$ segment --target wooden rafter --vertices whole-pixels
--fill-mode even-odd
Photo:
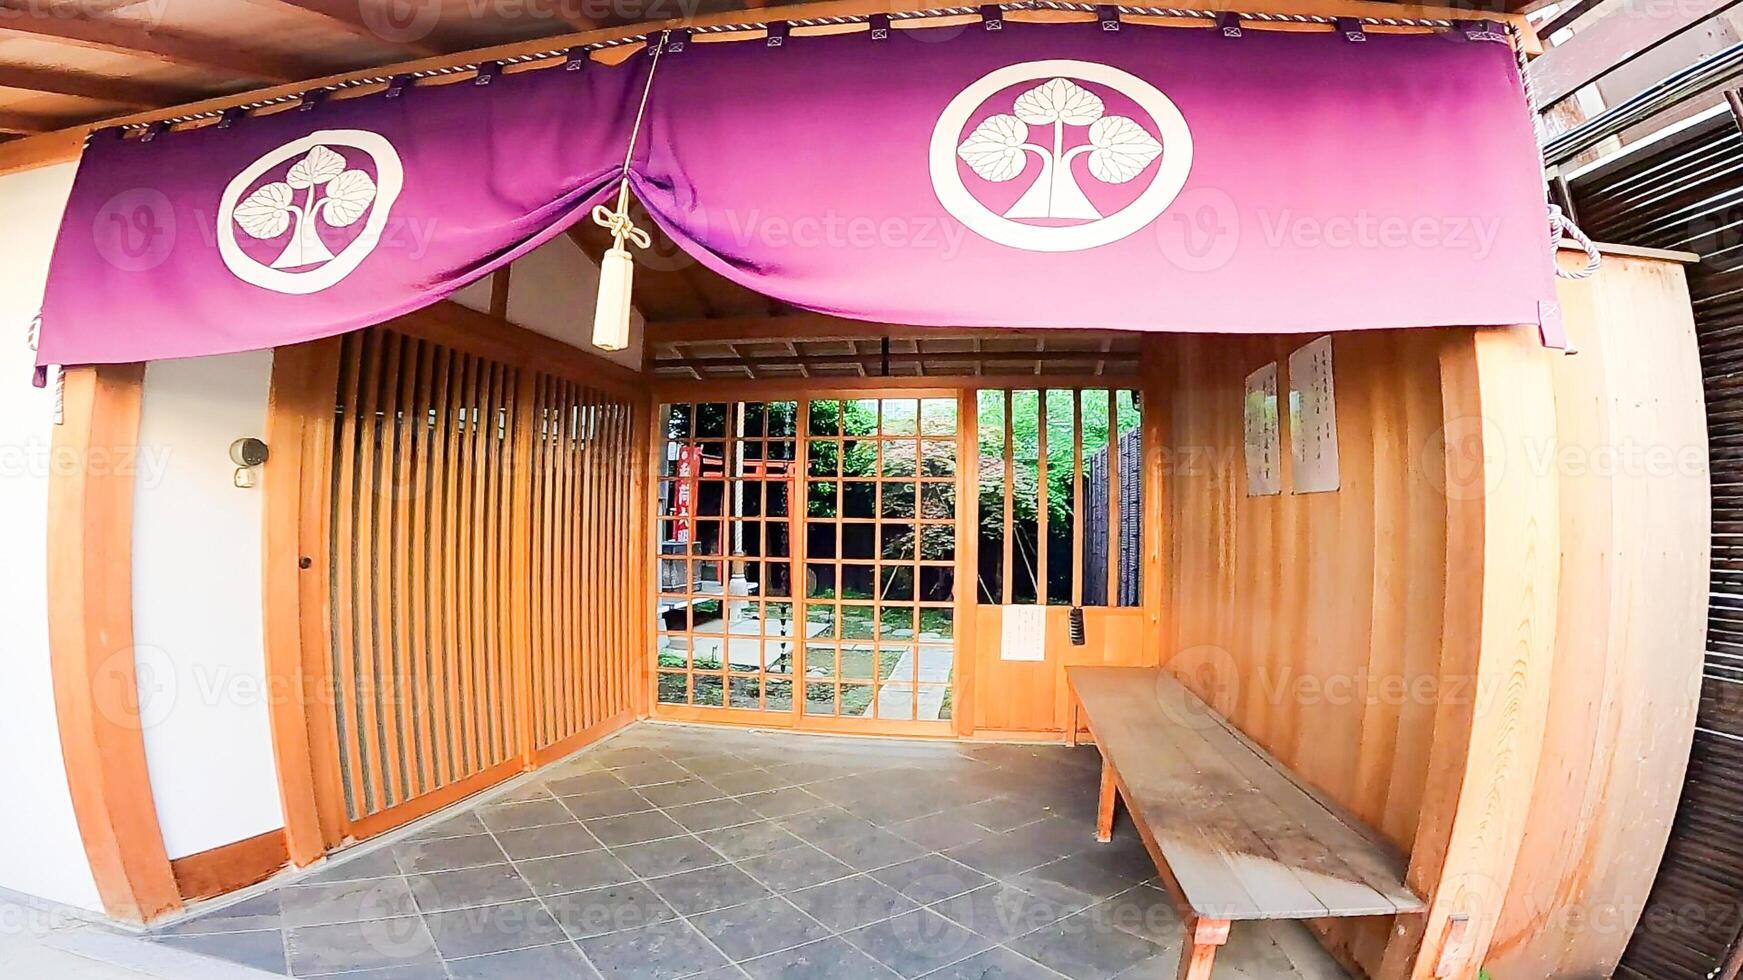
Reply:
[[[9,133],[25,135],[39,134],[51,131],[60,124],[56,121],[24,113],[0,111],[0,133]]]
[[[317,16],[356,35],[389,47],[395,48],[417,57],[433,56],[445,53],[445,49],[425,40],[400,40],[386,37],[363,16],[361,3],[356,0],[262,0],[265,2],[300,10]]]
[[[13,10],[14,15],[0,19],[0,36],[26,37],[115,54],[145,58],[240,78],[287,82],[322,74],[321,66],[275,55],[239,51],[230,40],[195,39],[151,31],[129,24],[78,17],[55,16]]]
[[[97,100],[115,104],[139,108],[168,104],[196,97],[197,93],[190,89],[137,82],[121,78],[104,78],[99,76],[15,65],[0,65],[0,87],[43,94]]]

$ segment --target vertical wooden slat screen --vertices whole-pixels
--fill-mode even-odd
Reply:
[[[422,338],[377,327],[342,339],[334,409],[328,515],[331,671],[337,777],[354,837],[377,832],[566,751],[622,719],[633,703],[633,582],[625,567],[631,542],[632,406],[570,379],[504,363]]]
[[[627,434],[631,416],[630,405],[570,381],[540,374],[534,384],[532,467],[532,575],[526,584],[531,602],[529,683],[534,752],[561,746],[613,720],[631,708],[632,607],[637,595],[626,577],[634,522],[628,518],[634,453]]]

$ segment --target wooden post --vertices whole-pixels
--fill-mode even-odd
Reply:
[[[1195,917],[1187,923],[1187,945],[1182,950],[1177,974],[1178,980],[1207,980],[1211,977],[1214,958],[1219,947],[1227,943],[1231,924],[1228,920]]]
[[[1096,832],[1097,842],[1107,843],[1111,840],[1118,793],[1117,779],[1111,763],[1104,756],[1101,775]]]
[[[47,551],[49,641],[56,713],[73,808],[97,891],[108,915],[143,924],[182,904],[161,833],[145,759],[133,646],[131,554],[135,459],[142,402],[143,364],[66,368],[63,418],[52,433],[53,466],[48,486]],[[41,751],[44,746],[21,746],[19,751]],[[29,847],[29,841],[12,841],[9,846]]]

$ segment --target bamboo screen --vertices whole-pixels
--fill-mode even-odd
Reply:
[[[375,328],[344,337],[337,394],[330,503],[331,677],[340,775],[351,820],[378,814],[494,769],[517,770],[532,754],[628,707],[628,585],[626,581],[632,463],[629,408],[563,379],[518,369],[417,338]]]

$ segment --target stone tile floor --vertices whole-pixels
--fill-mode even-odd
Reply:
[[[1094,748],[863,740],[642,723],[514,788],[380,846],[366,846],[313,874],[153,932],[151,941],[281,974],[377,980],[520,978],[1000,978],[1093,980],[1173,976],[1183,931],[1140,842],[1123,817],[1112,844],[1092,840],[1100,761]],[[1344,977],[1297,923],[1240,924],[1217,962],[1217,978]]]

